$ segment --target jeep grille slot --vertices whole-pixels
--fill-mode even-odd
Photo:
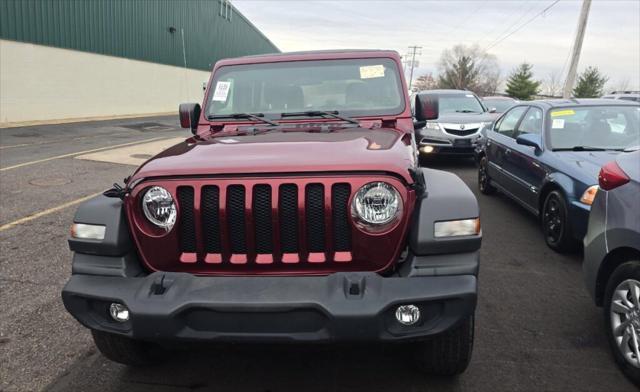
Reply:
[[[240,185],[230,185],[227,190],[227,203],[226,208],[231,251],[233,255],[247,253],[245,223],[245,193],[244,186]]]
[[[323,252],[325,248],[324,198],[324,189],[322,184],[308,184],[306,187],[305,198],[306,214],[305,218],[306,220],[305,224],[306,228],[307,244],[309,252]]]
[[[182,251],[185,253],[196,253],[196,247],[195,219],[194,214],[194,189],[191,187],[182,186],[178,188],[178,201],[181,211],[180,233],[179,237]]]
[[[272,235],[273,231],[272,226],[272,209],[271,186],[262,184],[254,186],[252,211],[253,213],[255,232],[255,248],[257,254],[270,254],[273,252],[272,239]]]
[[[202,197],[201,201],[202,217],[202,225],[204,240],[204,249],[207,254],[220,254],[222,250],[221,243],[220,221],[219,210],[219,199],[220,195],[218,186],[208,186],[210,185],[202,187]]]
[[[332,209],[333,233],[334,251],[347,251],[351,249],[351,231],[348,219],[348,203],[351,191],[349,184],[343,183],[332,185]]]
[[[299,229],[298,220],[298,190],[296,184],[284,184],[280,186],[279,195],[279,228],[281,251],[284,253],[294,254],[298,252],[298,233]]]

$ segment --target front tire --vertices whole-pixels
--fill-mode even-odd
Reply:
[[[605,293],[604,311],[605,327],[614,358],[623,373],[635,384],[640,386],[640,349],[636,350],[637,345],[640,344],[640,259],[624,263],[615,269],[608,281]]]
[[[151,343],[132,339],[118,335],[95,330],[91,330],[94,342],[99,351],[107,358],[115,362],[131,366],[144,366],[159,363],[163,357],[162,350],[158,345]]]
[[[466,318],[457,326],[434,337],[429,340],[419,343],[415,353],[417,364],[420,370],[429,374],[443,376],[452,376],[460,374],[466,370],[470,361],[472,353],[474,337],[474,316],[472,315]]]
[[[486,156],[483,156],[480,160],[478,168],[478,186],[481,193],[487,195],[494,194],[496,191],[496,187],[492,186],[488,172],[488,162]]]
[[[559,191],[554,190],[547,195],[543,206],[541,222],[546,244],[552,249],[561,253],[573,251],[577,248],[577,242],[573,237],[567,204],[563,195]]]

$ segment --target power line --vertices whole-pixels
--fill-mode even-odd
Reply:
[[[559,2],[561,0],[557,0],[552,3],[552,4],[548,6],[540,12],[535,15],[517,28],[496,42],[484,49],[485,52],[496,46],[512,35],[519,31],[530,23],[538,17],[542,15],[549,10]]]
[[[525,10],[519,18],[518,18],[499,34],[491,41],[490,42],[489,46],[496,42],[498,40],[506,33],[507,33],[515,26],[535,8],[536,8],[537,3],[533,3],[533,5]],[[488,34],[479,41],[484,41],[484,38],[488,37],[490,35]],[[512,14],[515,15],[520,9],[517,10],[517,11]],[[523,6],[527,4],[523,2]],[[494,28],[494,30],[492,32],[496,30]]]

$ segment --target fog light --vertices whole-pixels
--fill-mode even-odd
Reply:
[[[129,310],[125,305],[117,303],[111,303],[109,310],[111,317],[116,321],[121,322],[125,322],[129,320]]]
[[[412,325],[419,321],[420,317],[420,311],[418,307],[414,305],[403,305],[398,307],[395,313],[395,316],[398,322],[404,325]]]
[[[420,148],[420,151],[424,153],[432,153],[434,151],[434,147],[432,146],[427,145]]]

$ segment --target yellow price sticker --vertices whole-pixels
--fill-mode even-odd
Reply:
[[[552,117],[564,116],[568,116],[575,115],[575,111],[570,109],[566,109],[568,110],[562,110],[550,112]]]

